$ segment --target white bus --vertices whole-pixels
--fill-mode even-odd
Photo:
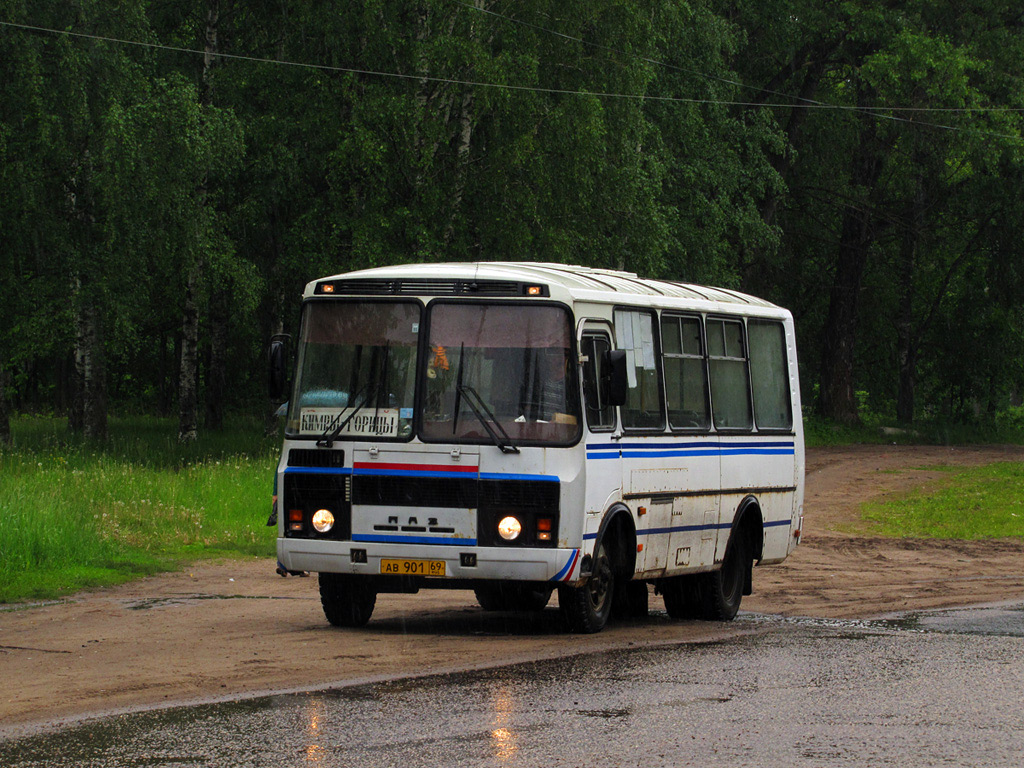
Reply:
[[[672,617],[731,620],[751,588],[752,564],[780,563],[799,542],[802,523],[804,452],[794,330],[790,313],[765,301],[728,290],[641,278],[629,273],[552,264],[491,262],[394,266],[325,277],[307,285],[278,475],[278,559],[286,571],[317,572],[324,614],[334,626],[361,626],[370,619],[378,593],[414,593],[423,588],[472,588],[485,610],[543,609],[554,590],[570,631],[598,632],[612,616],[645,616],[651,584]],[[281,341],[272,346],[271,389],[284,394]]]

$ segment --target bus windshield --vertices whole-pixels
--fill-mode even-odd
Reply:
[[[505,444],[568,444],[578,439],[580,427],[576,366],[572,364],[572,327],[570,315],[564,307],[545,305],[434,302],[430,307],[428,344],[422,372],[423,409],[421,439],[432,442],[450,441]]]
[[[350,301],[317,301],[306,304],[303,317],[297,372],[285,432],[291,436],[326,438],[336,432],[334,436],[407,439],[411,437],[415,390],[415,374],[421,306],[414,302]]]

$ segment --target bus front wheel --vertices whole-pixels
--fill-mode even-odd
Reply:
[[[319,577],[319,587],[321,602],[325,616],[332,625],[342,627],[363,627],[369,620],[374,610],[377,593],[373,585],[365,578],[353,575],[320,572]]]
[[[594,554],[591,574],[586,583],[580,587],[562,586],[558,588],[560,610],[571,632],[589,634],[601,631],[607,623],[610,616],[615,586],[615,577],[611,560],[603,543],[598,546]]]

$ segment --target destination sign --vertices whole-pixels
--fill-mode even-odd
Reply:
[[[399,410],[395,408],[387,408],[375,409],[367,407],[359,410],[338,435],[343,436],[359,436],[392,437],[398,435],[399,419]],[[353,408],[302,408],[300,415],[300,431],[305,434],[320,434],[335,429],[352,415]]]

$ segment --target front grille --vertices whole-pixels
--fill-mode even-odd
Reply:
[[[496,480],[478,480],[471,478],[417,478],[372,475],[354,477],[352,483],[352,500],[354,504],[384,506],[388,505],[430,508],[526,508],[555,512],[559,507],[559,483],[546,481]]]
[[[549,511],[558,511],[560,483],[547,481],[528,481],[486,480],[480,482],[480,508],[501,506],[508,507],[529,507]]]
[[[344,468],[344,451],[324,449],[292,449],[288,456],[288,467],[321,468]]]
[[[413,478],[390,476],[358,476],[353,479],[353,503],[365,505],[382,505],[431,508],[462,508],[470,509],[478,507],[478,484],[475,479]]]

